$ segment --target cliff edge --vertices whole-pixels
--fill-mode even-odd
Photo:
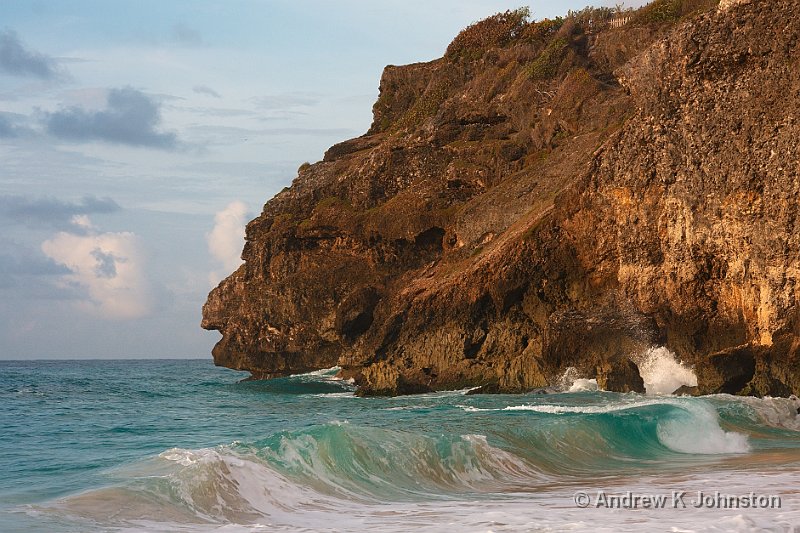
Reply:
[[[800,191],[800,50],[800,0],[657,1],[623,18],[606,9],[588,9],[565,18],[529,23],[524,9],[498,14],[463,30],[439,60],[384,70],[371,128],[364,136],[332,146],[321,162],[303,166],[291,186],[272,198],[248,228],[242,266],[212,291],[203,309],[203,327],[223,333],[213,352],[215,363],[266,378],[337,366],[356,380],[361,394],[399,394],[473,386],[489,391],[517,392],[552,385],[568,366],[609,390],[643,390],[636,359],[651,346],[665,346],[696,369],[699,393],[800,394],[800,237],[797,231]]]

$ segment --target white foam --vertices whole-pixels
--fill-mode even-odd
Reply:
[[[173,448],[159,454],[160,458],[178,463],[182,466],[190,466],[205,463],[211,463],[220,460],[219,453],[213,449],[203,448],[205,449],[192,450],[177,448]]]
[[[438,533],[442,531],[508,532],[517,531],[570,531],[578,533],[614,533],[622,531],[684,531],[716,533],[724,531],[750,532],[765,531],[791,531],[800,521],[800,510],[794,489],[800,478],[798,468],[789,468],[755,477],[752,472],[726,469],[705,469],[674,474],[667,472],[657,476],[601,476],[597,479],[583,479],[578,486],[572,481],[563,485],[548,483],[534,493],[528,491],[507,493],[499,497],[476,498],[472,495],[420,501],[387,501],[366,504],[343,500],[303,509],[279,511],[244,522],[190,523],[171,517],[150,516],[145,520],[127,521],[110,529],[127,533],[184,532],[198,533],[293,532],[326,532],[368,530],[377,533]],[[607,494],[623,495],[629,491],[638,494],[670,494],[677,489],[685,492],[686,508],[643,508],[615,511],[591,505],[585,509],[577,509],[571,504],[576,490],[584,490],[594,498],[600,489]],[[745,495],[754,489],[757,493],[782,495],[782,509],[712,509],[692,505],[698,491],[710,493],[718,489],[728,494]],[[124,508],[126,500],[114,501]],[[99,519],[105,524],[108,516]]]
[[[796,431],[800,431],[800,414],[798,414],[798,408],[800,408],[800,400],[795,395],[788,398],[773,398],[768,396],[763,398],[749,397],[736,397],[739,401],[743,402],[753,409],[760,421],[774,427],[782,428]]]
[[[746,435],[734,432],[726,432],[719,426],[717,414],[713,407],[703,402],[684,402],[681,407],[692,415],[688,419],[682,418],[659,421],[657,431],[658,437],[662,444],[674,451],[682,453],[699,454],[731,454],[748,453],[751,449]]]
[[[327,368],[300,374],[294,374],[293,377],[312,376],[334,376],[342,369],[338,366]]]
[[[572,384],[569,388],[567,392],[574,392],[595,391],[599,390],[598,389],[597,379],[592,379],[578,378]]]
[[[697,378],[692,369],[676,359],[675,355],[665,347],[652,347],[636,360],[647,394],[671,394],[684,385],[692,387],[697,386]]]
[[[559,387],[565,390],[570,388],[574,381],[580,377],[578,370],[574,367],[570,366],[564,372],[559,379]]]
[[[590,405],[572,406],[549,404],[526,404],[509,406],[501,408],[480,408],[472,406],[457,405],[466,412],[514,411],[531,411],[550,414],[562,414],[566,413],[579,414],[600,414],[626,410],[651,405],[673,403],[668,400],[660,399],[640,399],[640,400],[625,402],[617,402],[604,405]]]
[[[456,407],[459,407],[466,412],[480,412],[497,411],[500,409],[482,408],[475,407],[473,406],[459,405]]]
[[[251,455],[236,454],[225,446],[192,450],[175,448],[162,452],[157,458],[126,467],[115,473],[128,481],[124,484],[100,488],[68,497],[58,503],[71,514],[102,523],[116,525],[146,523],[145,531],[191,531],[194,524],[251,524],[266,517],[290,523],[298,513],[314,513],[323,505],[333,505],[336,501],[310,487],[293,482],[266,463]]]
[[[574,406],[554,405],[550,404],[534,405],[526,404],[514,406],[509,406],[501,409],[507,411],[531,411],[550,414],[563,414],[567,413],[578,414],[599,414],[615,412],[633,409],[645,406],[668,403],[662,400],[650,399],[626,403],[616,403],[605,405],[592,405]]]
[[[597,379],[581,378],[578,370],[574,367],[568,367],[561,376],[558,381],[558,388],[562,391],[569,392],[598,391]]]
[[[424,409],[430,407],[425,405],[408,405],[406,406],[398,406],[394,407],[382,408],[379,410],[386,411],[404,411],[409,410]]]
[[[309,487],[298,485],[255,457],[245,457],[233,453],[226,447],[191,450],[175,448],[162,453],[158,457],[181,465],[165,477],[182,502],[198,516],[214,522],[224,522],[247,523],[259,517],[280,515],[288,511],[315,507],[326,497]]]
[[[348,398],[361,399],[360,397],[356,396],[354,392],[350,391],[346,392],[342,392],[320,393],[315,393],[310,396],[321,398],[333,399],[340,398]]]

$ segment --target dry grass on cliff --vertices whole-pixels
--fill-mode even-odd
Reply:
[[[517,37],[527,25],[530,14],[529,8],[524,7],[496,14],[473,24],[462,30],[450,44],[446,50],[445,57],[452,60],[456,59],[475,60],[481,57],[485,51],[492,47],[504,46]]]
[[[696,12],[712,8],[719,4],[719,0],[655,0],[635,12],[632,19],[632,24],[652,24],[676,22],[683,18]]]
[[[526,72],[530,78],[537,80],[545,80],[555,77],[563,60],[567,53],[569,46],[569,39],[565,37],[560,37],[551,41],[536,59],[530,62],[526,67]]]
[[[711,8],[719,4],[719,0],[656,0],[638,9],[615,7],[587,7],[581,10],[569,11],[566,17],[530,22],[531,13],[529,8],[523,7],[498,13],[470,25],[460,32],[447,48],[445,55],[446,59],[473,61],[481,58],[488,49],[496,47],[504,47],[519,39],[531,43],[546,43],[560,28],[566,22],[587,30],[604,29],[613,18],[623,15],[631,15],[631,24],[650,24],[673,23],[690,14]]]

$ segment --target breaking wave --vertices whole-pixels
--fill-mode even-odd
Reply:
[[[353,397],[348,383],[335,379],[336,369],[277,380],[237,384],[236,390],[246,398],[277,394],[290,406],[334,406],[343,414],[338,421],[315,420],[300,428],[269,433],[263,438],[211,447],[163,449],[159,454],[108,471],[108,484],[43,505],[36,510],[81,522],[75,530],[175,531],[335,531],[360,529],[379,520],[383,531],[434,530],[431,516],[475,530],[500,530],[481,513],[470,514],[475,502],[501,509],[505,520],[521,514],[510,509],[526,505],[543,494],[553,502],[568,501],[573,489],[598,479],[639,479],[650,474],[679,478],[693,471],[705,476],[709,464],[718,470],[723,461],[741,461],[775,442],[791,442],[800,430],[799,399],[741,398],[725,395],[684,397],[596,392],[594,381],[566,375],[560,393],[517,396],[466,396],[462,390],[403,398],[367,399]],[[556,529],[570,521],[553,515]],[[525,529],[530,523],[518,523],[505,529]]]
[[[499,417],[501,431],[490,434],[425,434],[393,428],[377,428],[336,421],[302,430],[277,433],[261,441],[198,449],[171,448],[151,459],[115,471],[119,484],[66,498],[57,505],[70,514],[98,522],[112,516],[117,526],[143,527],[153,517],[187,524],[295,524],[299,515],[312,521],[347,506],[369,506],[384,502],[442,501],[470,494],[534,492],[565,477],[579,479],[601,472],[624,472],[634,461],[664,464],[677,455],[742,454],[751,450],[746,433],[722,428],[719,414],[710,400],[693,398],[645,398],[633,395],[620,395],[599,405],[535,403],[486,408],[461,405],[460,409],[475,416]],[[787,428],[797,423],[790,416],[791,400],[746,400],[738,403],[744,425],[761,422]]]

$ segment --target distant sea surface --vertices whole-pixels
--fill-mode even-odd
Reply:
[[[599,392],[583,379],[554,394],[474,396],[459,391],[393,398],[357,398],[351,384],[334,378],[336,369],[264,382],[239,382],[247,375],[216,367],[206,360],[0,362],[0,532],[188,531],[369,531],[374,532],[633,531],[800,531],[800,424],[794,400],[744,398],[722,395],[695,398]]]

